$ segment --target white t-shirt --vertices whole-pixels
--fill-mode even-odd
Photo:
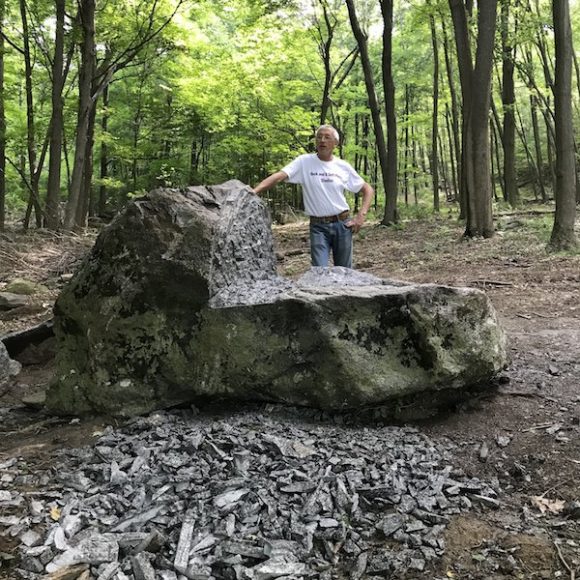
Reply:
[[[344,194],[345,189],[355,193],[359,192],[364,185],[364,181],[357,173],[349,163],[339,158],[334,157],[329,161],[323,161],[314,153],[300,155],[281,170],[288,175],[288,183],[302,184],[305,210],[308,215],[318,217],[337,215],[342,212],[349,209]]]

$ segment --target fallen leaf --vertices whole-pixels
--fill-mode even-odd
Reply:
[[[61,509],[56,506],[52,506],[50,510],[50,515],[51,519],[58,522],[61,516]]]
[[[549,512],[553,514],[557,514],[561,513],[564,508],[565,502],[564,500],[551,500],[542,496],[531,496],[531,504],[538,509],[539,509],[542,514]]]

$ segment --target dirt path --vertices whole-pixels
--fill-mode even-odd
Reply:
[[[580,453],[580,256],[549,256],[544,250],[547,226],[540,220],[527,223],[511,218],[501,221],[499,234],[491,240],[461,241],[461,228],[452,219],[408,223],[398,228],[384,228],[371,223],[360,233],[355,246],[356,268],[387,278],[481,287],[489,294],[509,335],[512,363],[505,373],[498,390],[464,404],[419,426],[434,438],[450,438],[458,447],[456,463],[472,476],[497,482],[502,491],[499,506],[475,505],[470,515],[456,518],[446,532],[446,557],[423,575],[416,573],[407,576],[412,580],[450,578],[473,580],[573,578],[580,574],[580,502]],[[49,379],[51,367],[27,367],[18,380],[17,388],[0,393],[0,463],[11,457],[25,457],[30,463],[49,464],[59,447],[84,445],[108,422],[104,419],[66,423],[16,406],[22,393],[43,389]],[[27,272],[50,289],[21,313],[0,313],[0,334],[50,316],[50,303],[67,273],[88,245],[77,241],[57,251],[63,240],[35,239],[0,244],[2,256],[17,256],[0,275],[0,283]],[[308,269],[307,229],[304,223],[275,227],[280,273],[293,278]],[[10,553],[15,547],[14,539],[0,535],[0,553]],[[36,244],[36,253],[24,250]]]

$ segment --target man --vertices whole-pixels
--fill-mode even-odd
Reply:
[[[321,125],[315,133],[316,153],[300,155],[281,170],[269,176],[254,188],[254,192],[258,195],[284,180],[302,185],[305,210],[310,217],[310,238],[311,260],[313,266],[328,266],[330,254],[332,251],[334,265],[352,268],[352,234],[359,231],[369,210],[374,192],[373,188],[361,178],[349,163],[334,156],[333,152],[339,142],[339,135],[335,128],[329,125]],[[349,214],[349,208],[344,195],[345,190],[363,194],[361,209],[353,219]]]

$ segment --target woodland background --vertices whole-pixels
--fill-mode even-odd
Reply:
[[[580,125],[580,70],[574,46],[579,46],[580,3],[575,0],[464,0],[222,0],[0,0],[0,227],[15,221],[55,230],[83,228],[91,216],[110,216],[130,199],[155,187],[218,183],[234,177],[252,185],[311,147],[314,128],[325,121],[336,125],[342,136],[339,154],[351,162],[378,191],[374,208],[385,224],[394,224],[404,215],[421,215],[444,207],[466,221],[466,235],[490,237],[494,234],[493,214],[504,207],[536,203],[555,211],[551,245],[557,249],[575,248],[574,218],[580,195],[579,154],[575,136]],[[271,206],[300,208],[300,192],[287,185],[270,194]]]

